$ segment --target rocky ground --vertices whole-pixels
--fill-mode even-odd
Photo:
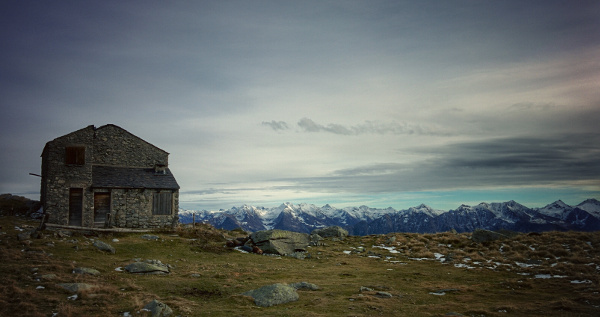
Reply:
[[[286,256],[265,253],[261,255],[226,242],[237,240],[248,241],[249,234],[241,231],[225,231],[202,225],[146,234],[100,233],[65,230],[36,230],[40,221],[12,215],[0,217],[0,272],[4,280],[0,287],[0,316],[7,316],[264,316],[367,316],[376,315],[445,316],[529,316],[533,315],[566,316],[600,316],[600,233],[560,232],[525,234],[478,232],[471,234],[444,233],[436,234],[394,234],[359,237],[351,236],[308,237],[306,249]]]

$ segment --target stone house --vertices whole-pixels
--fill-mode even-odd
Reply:
[[[44,210],[48,215],[48,223],[72,226],[106,228],[114,227],[123,228],[157,228],[174,225],[178,220],[179,186],[168,167],[168,153],[115,125],[109,124],[97,128],[91,125],[47,142],[42,152],[41,183],[40,199]]]

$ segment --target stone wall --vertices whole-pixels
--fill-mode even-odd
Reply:
[[[92,150],[94,129],[92,125],[85,128],[71,133],[47,143],[42,156],[43,163],[42,166],[42,188],[41,192],[45,195],[42,199],[44,210],[50,214],[49,222],[65,225],[68,225],[69,209],[69,192],[70,188],[80,188],[84,189],[83,206],[84,213],[82,223],[83,226],[92,225],[93,221],[93,214],[90,222],[90,217],[85,217],[85,210],[93,209],[93,194],[88,189],[91,185],[92,165],[88,163],[93,159]],[[66,165],[66,146],[85,146],[85,165]]]
[[[141,189],[113,189],[111,197],[112,202],[111,215],[111,221],[110,225],[114,227],[139,228],[157,228],[170,226],[179,219],[177,215],[178,203],[178,190],[173,193],[172,215],[152,215],[152,203],[153,195],[157,190]]]
[[[106,125],[96,130],[94,145],[94,163],[100,165],[138,167],[153,167],[157,164],[161,164],[168,165],[168,153],[156,147],[121,128],[111,125]]]

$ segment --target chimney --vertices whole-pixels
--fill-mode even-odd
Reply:
[[[166,170],[167,166],[164,164],[155,164],[154,171],[155,169],[155,174],[166,174]]]

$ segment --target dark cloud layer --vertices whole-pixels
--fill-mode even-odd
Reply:
[[[320,191],[361,192],[393,192],[427,190],[449,190],[457,188],[478,188],[512,186],[562,186],[570,184],[584,184],[590,186],[600,186],[600,166],[597,162],[597,156],[600,151],[600,134],[575,134],[555,136],[501,139],[449,144],[442,147],[418,150],[424,159],[416,162],[408,163],[378,163],[347,169],[338,170],[328,176],[300,179],[286,179],[296,183],[299,189]]]

